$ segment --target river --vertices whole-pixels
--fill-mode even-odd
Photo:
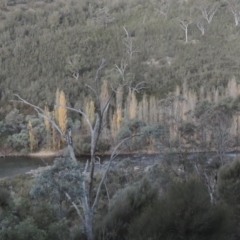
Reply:
[[[52,165],[53,161],[54,161],[55,157],[42,158],[36,157],[29,157],[13,156],[9,156],[4,158],[0,158],[0,178],[8,177],[12,177],[18,174],[22,174],[46,165]],[[126,155],[119,155],[114,162],[113,165],[118,163],[123,160],[130,160],[133,165],[145,167],[153,164],[160,161],[162,158],[162,154],[128,154]],[[99,160],[100,158],[102,163],[103,162],[107,163],[109,156],[105,155],[99,156]],[[85,156],[78,157],[78,160],[85,163],[89,156]],[[227,156],[233,158],[236,156],[236,153],[228,153]],[[196,157],[195,154],[188,154],[188,159]]]
[[[51,165],[56,157],[46,157],[42,158],[36,157],[8,156],[4,158],[0,158],[0,178],[8,177],[12,177],[18,174],[22,174],[46,165]],[[152,155],[140,154],[131,154],[127,155],[119,155],[114,162],[115,164],[122,160],[131,159],[132,164],[133,163],[148,164],[152,164],[159,159],[159,155],[157,154]],[[101,156],[97,156],[99,157],[96,159],[101,159],[101,162],[106,162],[109,158],[109,156],[105,155]],[[85,161],[91,157],[88,156],[83,155],[85,156],[78,157],[77,159],[82,162],[87,162]]]

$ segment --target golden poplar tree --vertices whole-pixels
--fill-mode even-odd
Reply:
[[[65,95],[63,91],[61,91],[59,95],[59,99],[58,114],[58,123],[60,128],[64,135],[66,133],[67,121],[67,117],[66,100]]]
[[[116,97],[116,101],[117,115],[116,119],[117,123],[117,128],[119,131],[121,123],[122,119],[122,112],[123,96],[123,86],[120,85],[117,89]]]
[[[54,115],[55,120],[57,124],[59,124],[58,120],[59,120],[58,112],[59,100],[60,93],[58,88],[57,87],[55,99]]]
[[[157,123],[158,119],[158,112],[156,100],[155,96],[150,96],[149,101],[149,123],[152,124]]]
[[[47,118],[44,118],[45,127],[48,132],[50,128],[50,123],[47,119]],[[48,106],[45,106],[44,111],[45,114],[48,118],[50,116],[50,114]]]
[[[93,100],[88,101],[90,100],[86,99],[85,104],[85,112],[88,117],[90,122],[92,123],[90,124],[93,124],[95,116],[94,117],[95,113],[95,109],[94,102]],[[83,120],[83,124],[86,130],[87,128],[88,130],[88,125],[85,119]]]
[[[130,93],[129,91],[129,108],[128,110],[129,114],[129,118],[132,119],[136,117],[137,109],[137,101],[135,93],[135,91],[131,91]]]
[[[53,150],[57,150],[58,146],[58,137],[56,129],[53,127],[52,132],[52,146]]]
[[[51,132],[50,123],[47,118],[44,118],[44,121],[47,134],[46,139],[46,141],[47,149],[49,149],[50,151],[51,147]],[[50,112],[48,106],[45,106],[44,111],[45,115],[48,117],[50,117]]]
[[[103,110],[104,107],[109,98],[108,86],[108,82],[105,80],[104,80],[101,86],[100,101],[101,106],[101,110]]]
[[[65,134],[67,125],[67,117],[66,100],[65,95],[63,91],[59,91],[59,89],[57,89],[56,94],[54,113],[54,118],[56,122],[60,128],[63,134]],[[60,137],[58,132],[53,127],[53,150],[60,149],[61,145],[61,142],[65,141]]]
[[[149,121],[149,104],[148,99],[146,94],[143,95],[142,103],[143,119],[147,124]]]
[[[31,153],[34,149],[35,147],[34,144],[35,146],[34,141],[35,141],[34,136],[32,125],[31,121],[30,120],[28,124],[29,136],[29,146]]]
[[[116,121],[115,119],[116,123],[117,130],[119,130],[121,125],[122,117],[122,110],[119,106],[116,111]]]
[[[110,127],[112,138],[114,139],[116,135],[117,129],[117,122],[116,118],[117,118],[116,112],[111,116],[110,123]]]

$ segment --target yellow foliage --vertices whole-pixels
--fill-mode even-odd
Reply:
[[[116,112],[115,112],[112,117],[111,121],[110,122],[110,126],[112,138],[114,139],[116,134],[117,130],[118,127],[116,123],[117,123],[117,116]]]
[[[119,106],[116,111],[116,124],[117,130],[119,130],[121,125],[122,115],[122,110]]]
[[[59,94],[59,90],[57,87],[55,99],[54,115],[55,120],[57,124],[59,124],[58,120],[59,120],[58,112],[59,98],[60,92]]]
[[[67,117],[66,100],[65,95],[63,91],[61,91],[59,97],[58,115],[58,120],[59,126],[61,130],[63,133],[64,134],[65,134],[67,125]]]
[[[137,107],[137,100],[135,94],[135,92],[133,91],[129,93],[129,101],[130,99],[129,106],[129,118],[132,119],[136,117]]]
[[[53,126],[52,135],[52,144],[53,150],[56,150],[58,145],[57,134],[56,130]]]
[[[28,124],[29,132],[29,146],[31,153],[34,149],[34,135],[31,121],[30,120]]]
[[[44,120],[45,126],[47,131],[49,131],[50,127],[50,123],[45,117]],[[49,117],[50,115],[49,109],[48,106],[45,106],[44,111],[46,116]]]
[[[93,124],[95,116],[94,117],[95,113],[95,108],[94,103],[91,99],[91,101],[86,103],[85,106],[85,112],[89,119],[91,124]],[[87,124],[84,118],[84,124],[87,128]]]
[[[143,117],[143,122],[144,120],[147,124],[149,120],[149,104],[148,99],[146,94],[143,95],[142,103]]]
[[[105,106],[109,98],[108,86],[108,82],[105,80],[104,80],[102,86],[101,86],[100,101],[101,109],[102,111]]]
[[[54,117],[55,121],[58,125],[64,135],[66,133],[67,121],[67,117],[66,100],[65,95],[63,91],[59,91],[59,89],[57,89],[56,94],[55,106],[54,111]],[[59,149],[60,149],[61,145],[61,142],[65,141],[63,140],[65,139],[61,138],[55,128],[53,128],[53,146],[54,150]]]

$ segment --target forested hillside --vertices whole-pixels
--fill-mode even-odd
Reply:
[[[46,0],[42,1],[26,0],[0,0],[0,157],[12,154],[26,154],[39,151],[53,151],[60,154],[53,164],[28,173],[0,180],[0,239],[71,240],[135,240],[170,240],[174,239],[203,240],[240,240],[240,193],[240,160],[239,155],[234,161],[228,151],[239,150],[240,118],[240,0]],[[78,161],[76,155],[89,154],[85,163]],[[102,153],[109,154],[104,162],[100,157]],[[128,155],[117,156],[121,153],[133,153]],[[141,153],[158,153],[153,156]]]
[[[213,0],[209,1],[201,0],[176,1],[170,0],[153,0],[149,1],[135,0],[130,1],[120,0],[80,0],[55,1],[1,0],[0,17],[0,123],[1,141],[6,143],[6,136],[16,134],[7,140],[8,146],[21,150],[33,151],[43,147],[52,149],[62,147],[59,139],[53,143],[54,133],[45,134],[48,130],[47,124],[39,120],[31,109],[10,100],[16,100],[13,94],[17,94],[32,103],[44,108],[56,117],[54,104],[59,100],[56,91],[63,92],[66,106],[83,108],[94,121],[94,100],[85,84],[92,86],[101,59],[105,59],[105,66],[101,73],[101,99],[114,92],[109,109],[101,148],[108,151],[112,140],[140,131],[158,133],[153,137],[146,137],[144,144],[154,151],[164,146],[176,146],[177,139],[184,139],[184,144],[195,139],[199,148],[200,143],[197,139],[208,121],[204,142],[214,137],[216,123],[228,136],[228,145],[234,148],[238,131],[238,101],[240,68],[239,15],[240,3],[235,0],[227,1]],[[86,127],[83,119],[76,114],[68,112],[65,129],[69,126],[85,134],[85,139],[77,139],[79,152],[88,151]],[[135,150],[139,144],[135,142],[129,150]],[[209,148],[216,149],[217,143]],[[121,86],[115,83],[121,81]],[[128,87],[124,88],[126,82]]]

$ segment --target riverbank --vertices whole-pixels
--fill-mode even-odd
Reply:
[[[22,153],[16,152],[10,149],[0,149],[0,158],[11,157],[36,157],[41,158],[41,157],[45,158],[50,157],[55,157],[62,156],[64,150],[53,151],[43,150],[37,152],[31,153]]]
[[[60,151],[41,151],[33,153],[26,154],[28,155],[26,156],[33,157],[39,157],[37,158],[42,157],[55,157],[62,156],[63,154],[63,150],[58,150]]]

